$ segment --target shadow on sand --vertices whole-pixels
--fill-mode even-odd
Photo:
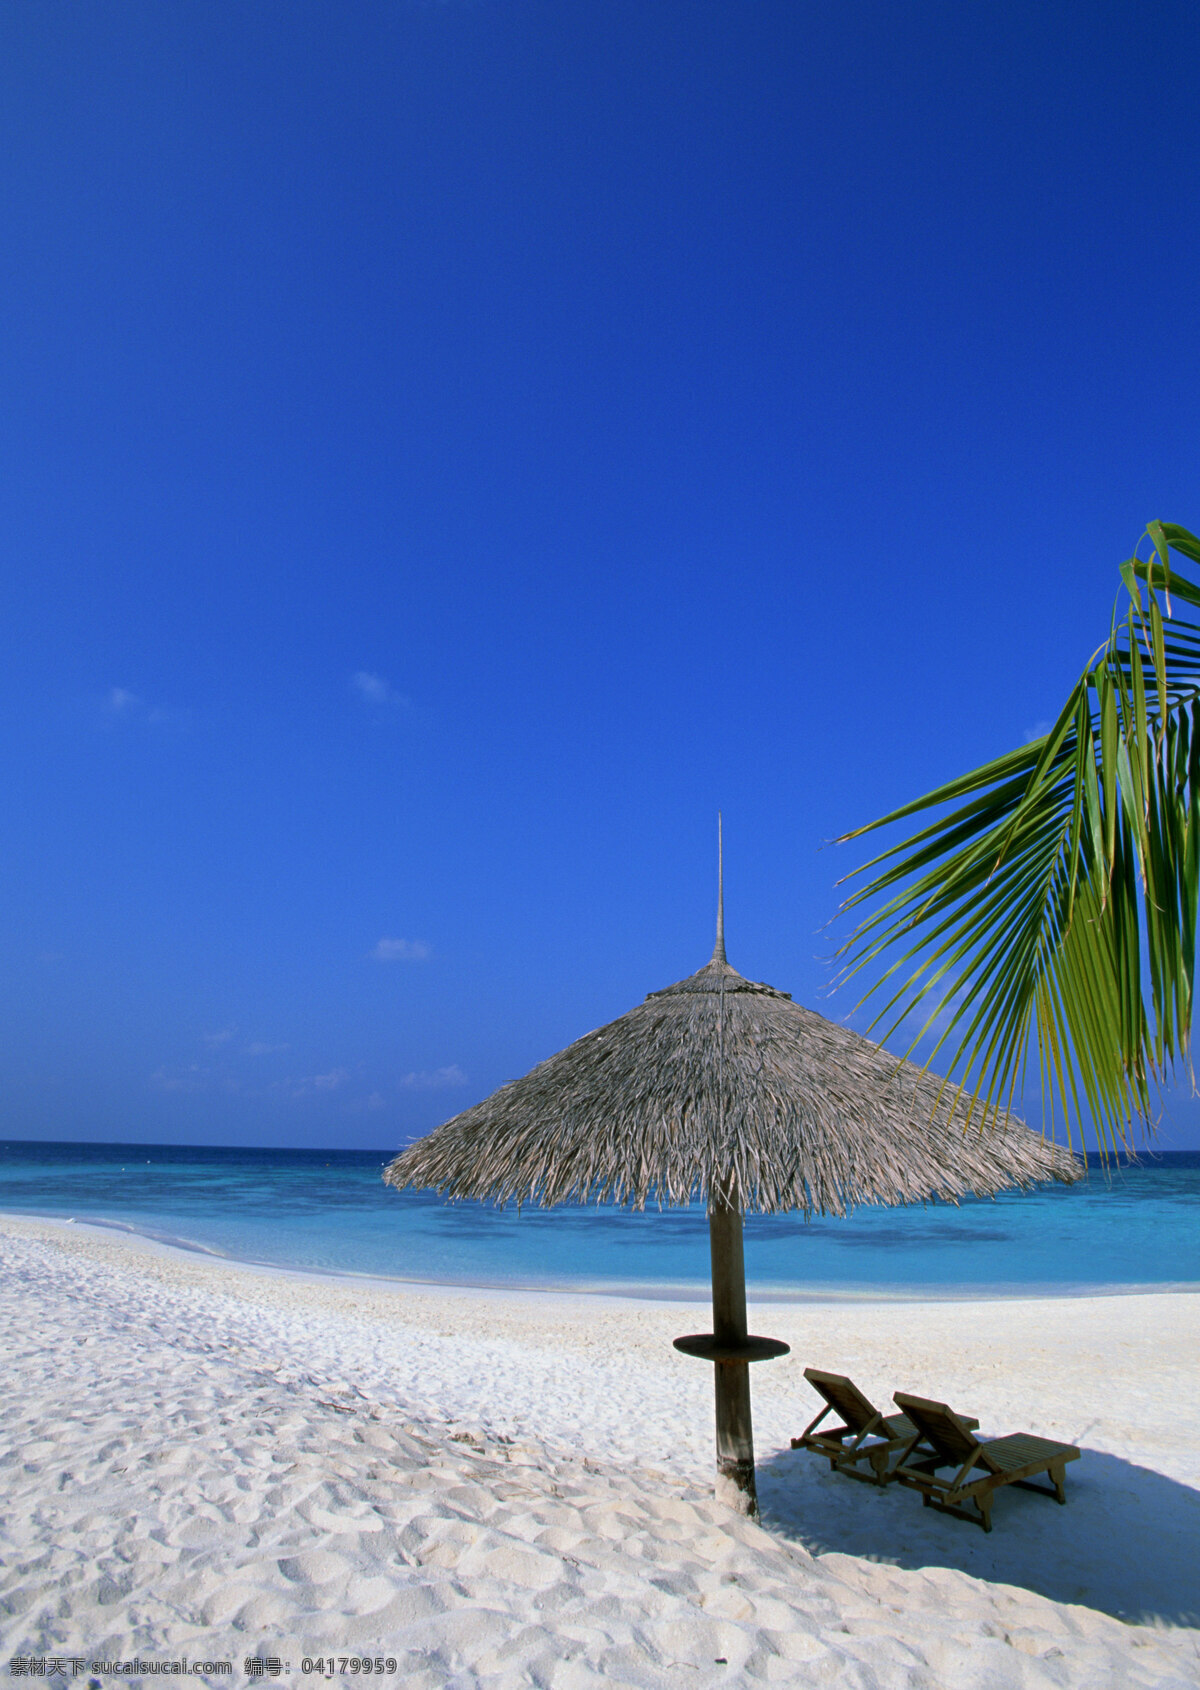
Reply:
[[[952,1568],[989,1581],[1019,1586],[1060,1602],[1085,1605],[1133,1623],[1200,1627],[1200,1491],[1108,1454],[1084,1448],[1081,1459],[1067,1467],[1067,1506],[1009,1487],[996,1495],[991,1533],[923,1507],[917,1494],[894,1483],[883,1490],[832,1473],[825,1461],[805,1452],[781,1451],[759,1464],[758,1479],[763,1526],[798,1542],[814,1554],[838,1552],[915,1569],[934,1566]]]

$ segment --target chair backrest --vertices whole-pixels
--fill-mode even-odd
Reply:
[[[895,1402],[936,1454],[948,1461],[961,1462],[981,1446],[979,1441],[946,1404],[905,1394],[899,1391],[893,1394]]]
[[[878,1416],[878,1411],[848,1377],[809,1367],[804,1370],[805,1377],[833,1409],[842,1416],[846,1424],[852,1431],[859,1432]]]

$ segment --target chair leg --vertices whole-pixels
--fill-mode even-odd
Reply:
[[[989,1493],[982,1500],[978,1497],[973,1497],[964,1502],[947,1502],[936,1497],[931,1492],[922,1491],[923,1507],[929,1507],[969,1523],[978,1524],[987,1532],[991,1532],[991,1497]],[[969,1507],[969,1503],[974,1503],[974,1508]]]
[[[1056,1499],[1060,1505],[1065,1505],[1066,1501],[1065,1484],[1065,1463],[1056,1463],[1049,1471],[1049,1475],[1055,1487]]]

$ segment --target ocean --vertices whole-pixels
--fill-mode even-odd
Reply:
[[[306,1271],[456,1284],[708,1298],[707,1222],[700,1207],[639,1213],[604,1206],[501,1210],[476,1203],[447,1204],[427,1193],[396,1193],[379,1179],[389,1153],[374,1151],[249,1149],[8,1141],[0,1145],[0,1210],[104,1225],[215,1256]],[[748,1216],[745,1229],[747,1278],[758,1298],[1073,1293],[1200,1286],[1200,1153],[1175,1151],[1106,1169],[1096,1165],[1084,1183],[949,1205],[856,1211],[845,1219]]]

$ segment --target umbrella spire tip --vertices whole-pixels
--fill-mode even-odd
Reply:
[[[724,934],[723,875],[723,853],[722,816],[719,810],[718,815],[718,895],[716,937],[712,961],[727,963]]]

